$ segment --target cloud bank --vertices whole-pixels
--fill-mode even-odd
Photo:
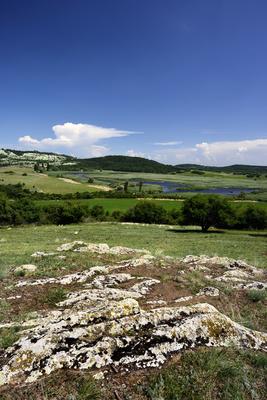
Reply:
[[[195,145],[191,147],[175,149],[177,148],[167,148],[156,153],[154,158],[159,161],[173,164],[188,163],[195,163],[209,165],[223,166],[233,164],[246,164],[267,165],[267,139],[263,138],[263,139],[246,140],[236,141],[221,141],[208,143],[204,142]]]
[[[101,156],[107,154],[110,149],[105,146],[95,144],[102,140],[126,136],[134,132],[110,128],[106,128],[89,124],[67,122],[62,125],[56,125],[52,127],[54,134],[54,138],[47,137],[40,140],[28,135],[23,136],[18,139],[20,143],[27,147],[46,151],[47,150],[58,150],[63,151],[67,149],[76,155],[89,157],[92,156]]]
[[[170,141],[168,142],[157,142],[153,143],[154,145],[159,146],[171,146],[180,145],[184,142],[180,141]]]

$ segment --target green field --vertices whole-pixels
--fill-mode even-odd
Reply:
[[[85,224],[62,226],[29,226],[13,228],[0,228],[0,251],[1,255],[0,264],[2,272],[12,266],[29,262],[30,255],[36,251],[54,251],[60,243],[76,240],[83,240],[88,242],[105,243],[112,245],[119,245],[137,248],[145,248],[156,254],[161,254],[180,257],[190,254],[197,255],[202,254],[224,256],[245,260],[254,265],[267,268],[266,233],[254,231],[225,231],[218,233],[212,232],[205,234],[201,233],[198,228],[190,227],[175,227],[151,225],[147,226],[115,223],[83,223]]]
[[[65,181],[55,176],[49,176],[45,174],[33,172],[32,168],[18,167],[13,167],[0,167],[0,184],[14,184],[21,183],[25,184],[26,188],[43,192],[50,193],[64,194],[69,193],[95,191],[100,189],[96,188],[87,184],[80,183],[70,182]]]
[[[86,205],[92,207],[96,205],[100,205],[104,207],[105,211],[111,213],[114,211],[119,211],[124,212],[133,207],[137,204],[144,199],[139,199],[131,198],[127,199],[111,198],[92,198],[94,199],[67,200],[73,204]],[[172,200],[156,199],[150,200],[146,199],[145,201],[150,201],[155,203],[163,207],[167,210],[177,209],[181,209],[184,200]],[[267,202],[261,202],[239,201],[233,201],[232,203],[234,207],[238,208],[250,205],[254,205],[257,204],[257,206],[267,209]],[[65,203],[67,201],[61,200],[39,200],[35,203],[40,206],[48,206],[48,205]]]

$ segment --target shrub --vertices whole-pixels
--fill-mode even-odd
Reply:
[[[6,328],[0,329],[0,348],[5,349],[11,346],[19,339],[19,335],[18,334],[19,328],[17,327],[12,327],[10,328]]]
[[[250,290],[247,292],[247,296],[249,299],[250,300],[254,302],[258,302],[263,301],[267,299],[267,290],[262,290],[252,289],[254,290]]]
[[[123,216],[123,220],[129,222],[143,223],[154,224],[162,224],[169,223],[168,213],[163,207],[151,202],[142,201],[134,207],[129,209]]]
[[[43,302],[52,306],[56,305],[56,303],[57,303],[64,300],[66,297],[66,291],[62,288],[58,287],[60,288],[53,288],[48,290],[43,299]]]
[[[245,208],[241,214],[241,219],[240,223],[242,227],[250,229],[263,229],[267,228],[267,214],[265,210],[259,207],[255,206],[250,206]]]
[[[47,222],[59,225],[63,225],[75,223],[79,223],[86,215],[86,209],[83,207],[81,207],[69,204],[61,205],[55,205],[48,207],[47,206],[44,210],[45,215],[44,217]]]
[[[79,384],[77,400],[100,400],[102,397],[100,389],[96,382],[93,378],[89,378],[85,379],[85,377]]]
[[[90,216],[97,220],[101,220],[100,221],[105,219],[105,211],[103,206],[99,205],[95,205],[89,210]]]

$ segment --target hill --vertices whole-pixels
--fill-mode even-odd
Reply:
[[[48,152],[30,151],[24,151],[9,149],[0,149],[0,166],[18,165],[23,166],[33,166],[37,163],[48,163],[51,165],[55,166],[68,165],[72,165],[76,164],[76,159],[70,156]]]
[[[89,170],[107,170],[131,172],[157,173],[161,174],[174,173],[188,171],[202,171],[221,172],[250,175],[267,174],[267,166],[245,165],[234,165],[221,167],[200,165],[196,164],[188,164],[168,165],[149,159],[138,157],[133,157],[121,155],[112,155],[94,158],[78,158],[68,155],[49,152],[31,151],[24,151],[9,149],[0,149],[0,166],[13,166],[15,165],[29,167],[33,167],[36,163],[47,164],[54,169],[63,170],[78,170],[82,169]]]
[[[99,169],[120,171],[135,172],[160,173],[166,173],[175,172],[176,168],[170,165],[166,165],[153,160],[151,160],[139,157],[134,157],[118,155],[108,156],[95,158],[83,159],[78,159],[78,165],[88,169]]]
[[[215,172],[223,172],[241,174],[267,174],[267,166],[248,165],[236,164],[228,166],[219,167],[215,166],[207,166],[195,164],[179,164],[174,166],[175,169],[190,170],[212,171]]]

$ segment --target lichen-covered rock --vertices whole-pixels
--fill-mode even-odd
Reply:
[[[83,241],[76,241],[69,243],[65,243],[58,247],[57,250],[58,251],[60,252],[74,250],[76,248],[81,246],[85,244]]]
[[[258,349],[266,349],[267,341],[267,334],[253,331],[238,324],[219,312],[212,306],[204,303],[186,307],[170,308],[166,307],[145,311],[140,310],[138,303],[133,299],[127,299],[120,301],[100,304],[94,308],[82,311],[66,310],[56,316],[48,317],[45,323],[27,331],[27,335],[23,337],[5,352],[6,362],[0,369],[0,385],[16,382],[32,382],[61,368],[85,369],[106,367],[113,364],[120,367],[125,365],[139,368],[146,367],[155,367],[163,364],[169,354],[185,349],[200,346],[234,346]]]
[[[40,258],[52,256],[56,255],[56,253],[54,252],[46,252],[38,251],[34,253],[31,256],[31,257]]]
[[[66,275],[62,277],[56,278],[45,278],[33,280],[23,280],[17,283],[15,287],[30,286],[34,286],[50,284],[55,284],[68,285],[72,283],[83,283],[87,281],[87,280],[97,274],[102,273],[108,273],[108,269],[106,267],[102,266],[95,266],[97,267],[93,267],[88,270],[82,272],[78,272],[73,274]]]
[[[197,296],[208,296],[215,297],[219,296],[220,293],[218,288],[210,287],[204,287],[204,288],[200,290],[197,294]]]
[[[262,271],[248,264],[242,260],[237,260],[226,257],[219,257],[217,256],[211,257],[204,255],[197,256],[189,255],[181,259],[182,262],[186,264],[193,265],[199,265],[197,266],[204,265],[217,265],[229,269],[235,268],[236,269],[243,269],[248,271],[254,274],[262,274]]]
[[[235,287],[235,288],[248,290],[252,290],[254,289],[259,290],[263,290],[267,289],[267,282],[262,282],[252,281],[254,282],[249,282],[237,284]]]

